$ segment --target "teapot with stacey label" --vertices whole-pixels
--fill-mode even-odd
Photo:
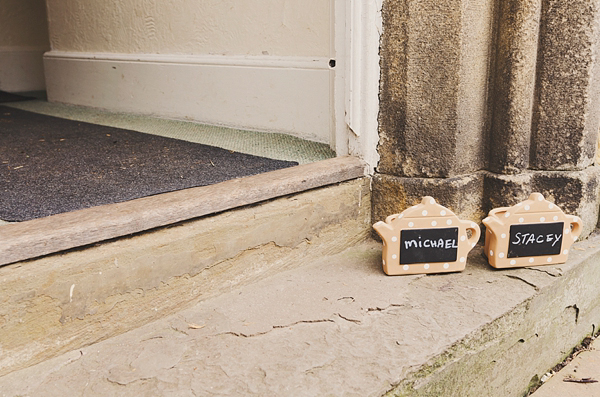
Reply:
[[[566,262],[571,245],[576,241],[582,230],[583,223],[579,217],[565,214],[558,206],[544,199],[543,195],[539,193],[532,193],[528,199],[511,207],[502,207],[491,210],[486,218],[482,222],[486,227],[484,251],[491,266],[501,268],[521,267],[562,263]]]

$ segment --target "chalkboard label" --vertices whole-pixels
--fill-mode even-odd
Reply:
[[[441,228],[419,229],[409,230],[405,229],[401,231],[400,240],[400,264],[428,263],[445,262],[453,262],[457,260],[458,240],[458,236],[459,228]]]
[[[557,255],[561,253],[562,242],[564,226],[563,222],[547,223],[512,225],[510,227],[510,238],[508,254],[508,258],[528,257]]]

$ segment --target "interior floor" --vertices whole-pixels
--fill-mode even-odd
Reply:
[[[160,118],[146,115],[120,113],[87,107],[48,102],[44,92],[28,92],[23,94],[39,98],[34,100],[3,103],[3,105],[42,114],[74,120],[126,129],[177,139],[214,146],[234,151],[281,160],[293,161],[304,164],[335,157],[335,153],[330,149],[329,145],[305,140],[284,134],[254,131],[208,125],[190,121]],[[9,223],[1,220],[0,225]]]

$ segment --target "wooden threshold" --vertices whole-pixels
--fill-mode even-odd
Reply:
[[[365,163],[355,157],[345,156],[228,181],[208,186],[193,188],[151,196],[120,203],[111,204],[0,226],[0,265],[4,265],[107,240],[164,226],[279,197],[365,176]]]

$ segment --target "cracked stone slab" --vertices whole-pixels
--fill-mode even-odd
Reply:
[[[545,337],[552,327],[532,322],[531,316],[543,315],[543,321],[585,325],[590,322],[585,299],[569,289],[564,304],[559,292],[577,280],[578,272],[591,256],[598,255],[600,238],[579,243],[568,264],[544,266],[544,271],[529,268],[496,270],[486,264],[480,248],[472,251],[465,272],[444,275],[386,276],[381,269],[381,245],[370,240],[336,255],[327,255],[306,265],[236,289],[121,335],[71,352],[0,378],[0,396],[33,395],[55,396],[80,393],[87,396],[146,395],[286,395],[303,396],[326,395],[367,396],[385,395],[426,395],[440,383],[451,389],[446,395],[474,396],[489,395],[485,389],[462,390],[443,376],[457,376],[454,368],[482,356],[487,363],[490,352],[510,350],[513,360],[520,357],[517,349],[527,348]],[[509,397],[516,388],[525,388],[532,374],[523,370],[498,352],[493,355],[505,366],[492,371],[508,370],[506,376],[491,381],[491,388]],[[545,306],[549,298],[539,299],[545,293],[559,310],[557,315]],[[477,376],[477,361],[464,376]],[[479,385],[484,383],[470,380],[460,384]],[[481,376],[489,376],[484,367]]]

